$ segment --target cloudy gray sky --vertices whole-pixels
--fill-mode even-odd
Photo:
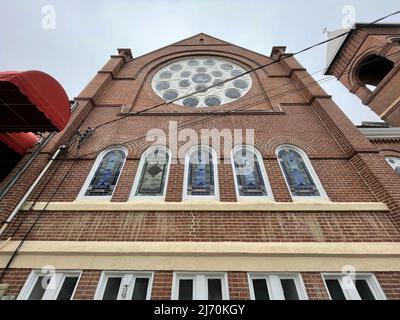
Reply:
[[[0,70],[18,70],[37,69],[47,72],[59,80],[66,90],[70,98],[76,96],[107,60],[110,55],[116,53],[116,48],[123,47],[132,48],[133,55],[137,56],[191,36],[198,33],[203,32],[263,54],[269,54],[273,45],[286,45],[289,52],[294,52],[307,46],[325,39],[323,29],[334,30],[339,28],[355,13],[356,22],[369,22],[399,9],[399,0],[309,0],[305,1],[295,0],[278,1],[262,0],[89,0],[82,1],[74,0],[0,0],[0,11],[2,15],[0,22]],[[356,125],[364,120],[374,121],[379,120],[371,111],[343,88],[335,79],[322,85]],[[325,67],[326,47],[323,46],[298,56],[302,64],[312,73]],[[43,17],[42,8],[47,5],[54,6],[56,15],[56,28],[44,30],[42,26]],[[389,18],[386,22],[400,22],[400,16]],[[322,77],[321,73],[314,76],[318,79]]]

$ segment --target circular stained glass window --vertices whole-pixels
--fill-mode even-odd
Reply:
[[[189,97],[183,100],[183,105],[186,106],[195,107],[199,104],[199,100],[197,98]]]
[[[176,99],[178,97],[178,93],[174,91],[168,91],[163,94],[163,98],[168,101]]]
[[[238,65],[227,60],[211,57],[191,57],[191,58],[174,62],[158,71],[152,79],[152,88],[163,100],[170,101],[185,96],[182,100],[173,101],[176,104],[191,107],[209,107],[221,105],[237,100],[244,96],[250,89],[252,85],[252,81],[249,74],[241,75],[247,71]],[[240,76],[236,79],[219,85],[219,83],[232,77],[233,76]],[[218,86],[207,89],[207,88],[213,85]],[[195,93],[188,97],[187,95]]]

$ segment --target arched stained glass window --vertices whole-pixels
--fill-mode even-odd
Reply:
[[[278,149],[278,159],[293,198],[294,197],[326,197],[321,185],[306,155],[299,149],[292,147],[282,147]]]
[[[396,173],[396,174],[400,176],[400,158],[398,157],[385,157],[386,160]]]
[[[164,197],[167,182],[170,157],[168,150],[163,147],[153,147],[146,151],[142,156],[136,176],[132,195],[135,197]]]
[[[233,149],[233,162],[235,177],[236,188],[238,197],[267,197],[271,195],[271,192],[269,186],[262,159],[258,152],[255,150],[246,146],[241,146]]]
[[[207,147],[199,147],[190,151],[186,159],[186,164],[185,169],[186,173],[185,177],[186,181],[186,196],[191,197],[202,197],[206,196],[211,197],[217,197],[217,190],[216,186],[217,182],[216,163],[213,151]]]
[[[83,195],[81,191],[81,196],[86,197],[111,197],[114,191],[123,166],[125,161],[126,155],[125,150],[119,149],[113,149],[111,150],[106,150],[99,155],[83,187]]]

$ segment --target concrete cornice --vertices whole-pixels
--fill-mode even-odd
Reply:
[[[228,242],[105,242],[72,241],[26,241],[10,267],[15,268],[41,268],[45,265],[49,265],[57,269],[98,270],[152,270],[218,271],[275,272],[292,272],[313,271],[318,272],[331,271],[341,271],[346,266],[350,265],[358,271],[400,271],[400,243],[318,243],[314,242],[274,243]],[[19,241],[0,242],[0,268],[7,264],[9,257],[19,245]]]
[[[397,127],[393,128],[359,128],[360,132],[365,136],[368,138],[372,139],[377,138],[396,138],[400,139],[400,127]]]
[[[317,212],[321,211],[332,212],[369,212],[373,211],[380,212],[387,212],[388,208],[385,203],[375,202],[350,202],[336,203],[328,201],[299,201],[287,203],[270,201],[251,201],[229,202],[209,201],[205,202],[201,201],[167,202],[155,201],[138,201],[118,202],[87,200],[80,200],[72,202],[38,202],[34,204],[28,201],[21,210],[34,210],[39,211],[43,210],[50,211],[87,211],[116,212],[127,211],[152,212],[157,211],[161,212],[192,211],[233,212],[300,212]]]

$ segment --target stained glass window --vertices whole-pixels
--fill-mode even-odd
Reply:
[[[246,147],[242,147],[234,152],[233,157],[236,179],[239,195],[240,196],[267,196],[267,192],[263,175],[261,169],[259,160],[256,154],[252,151]]]
[[[394,157],[385,157],[386,161],[389,163],[396,173],[396,174],[400,176],[400,158]]]
[[[140,173],[140,179],[136,191],[135,196],[162,196],[164,193],[164,187],[166,182],[166,178],[169,161],[169,154],[165,151],[159,148],[156,148],[145,155],[144,162],[142,169]]]
[[[290,148],[285,148],[280,150],[278,154],[279,161],[285,175],[286,180],[289,186],[292,196],[305,197],[311,196],[316,197],[320,196],[320,193],[312,176],[302,156],[297,151]]]
[[[188,168],[188,173],[187,194],[194,196],[211,196],[215,195],[214,167],[213,158],[212,153],[208,150],[201,148],[199,148],[190,154]]]
[[[114,190],[123,165],[125,160],[126,155],[124,151],[116,149],[108,151],[102,158],[92,179],[84,195],[87,196],[111,196]]]
[[[152,87],[157,95],[168,102],[181,97],[183,98],[173,102],[179,105],[193,108],[204,107],[213,107],[229,103],[235,101],[248,93],[252,85],[252,80],[250,75],[240,66],[230,61],[211,56],[207,57],[201,56],[196,56],[174,62],[159,70],[154,76],[152,80]],[[236,76],[241,76],[236,80],[223,83],[225,80]],[[195,95],[184,98],[190,93]],[[214,87],[206,89],[214,85]]]

